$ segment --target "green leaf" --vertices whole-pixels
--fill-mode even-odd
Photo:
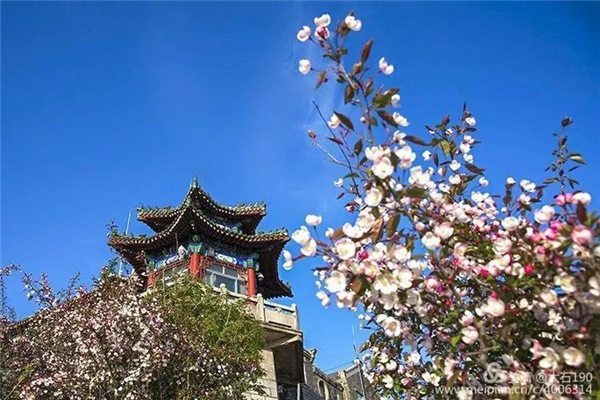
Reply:
[[[399,93],[400,89],[396,88],[393,88],[388,90],[383,93],[378,93],[375,97],[373,101],[373,105],[377,108],[383,108],[391,104],[391,100],[394,95],[398,93]]]
[[[350,287],[353,292],[359,297],[363,295],[367,289],[369,285],[367,280],[365,276],[360,276],[356,275],[352,280],[350,284]]]
[[[346,104],[350,102],[353,99],[355,91],[352,85],[348,84],[345,89],[344,102]]]
[[[466,168],[470,171],[476,174],[480,174],[479,175],[483,174],[485,170],[476,166],[473,164],[466,164]]]
[[[331,236],[330,239],[334,241],[335,241],[345,236],[345,233],[344,233],[342,228],[338,228]]]
[[[578,154],[571,154],[569,157],[571,160],[580,164],[586,164],[586,163],[582,156]]]
[[[363,148],[363,144],[362,139],[359,139],[354,146],[354,153],[355,155],[359,155],[362,152]]]
[[[563,147],[567,142],[567,137],[564,137],[560,139],[558,144],[559,144],[560,147]]]
[[[456,372],[458,373],[454,373],[448,380],[446,384],[446,387],[453,387],[457,380],[460,375],[460,372]],[[454,345],[457,343],[453,343]],[[454,340],[454,339],[455,338],[451,339]]]
[[[373,44],[373,39],[370,39],[363,47],[361,53],[361,59],[360,59],[362,63],[365,63],[368,59],[370,55],[372,46]]]
[[[456,335],[451,338],[451,343],[454,347],[461,339],[461,335],[459,334]]]
[[[451,152],[451,149],[450,144],[447,140],[443,140],[439,142],[439,145],[443,152],[446,157],[449,157]]]
[[[582,203],[578,202],[577,205],[576,209],[576,213],[577,217],[580,222],[585,223],[586,219],[587,219],[587,215],[585,206]]]
[[[381,93],[377,93],[379,94],[376,94],[373,101],[373,105],[377,108],[383,108],[387,106],[390,102],[391,100],[391,96],[386,96],[388,95]]]
[[[397,155],[393,152],[390,155],[390,160],[395,169],[396,168],[399,162],[399,159]]]
[[[382,235],[383,231],[383,219],[379,218],[375,223],[372,230],[371,239],[373,243],[376,243],[381,240]],[[373,210],[374,212],[378,209],[374,208]]]
[[[316,88],[319,88],[323,83],[327,82],[327,75],[326,71],[321,71],[318,76]]]
[[[561,122],[562,127],[565,128],[573,123],[572,119],[569,117],[565,117]]]
[[[395,127],[398,127],[398,125],[394,120],[393,116],[388,112],[384,110],[377,110],[378,115],[387,123]]]
[[[402,214],[396,213],[393,217],[389,219],[387,224],[386,227],[386,234],[388,238],[392,236],[396,231]]]
[[[344,22],[339,28],[337,32],[342,38],[346,36],[350,31],[350,30],[346,25]]]
[[[423,198],[425,193],[425,189],[417,187],[410,187],[405,191],[405,195],[409,197],[418,198]]]
[[[406,135],[404,138],[405,141],[413,143],[419,145],[423,146],[427,146],[428,144],[421,139],[415,136],[410,135]]]
[[[352,130],[354,130],[354,128],[353,124],[349,118],[343,114],[336,112],[333,113],[339,118],[339,119],[343,125]]]
[[[363,342],[359,348],[359,353],[361,353],[368,349],[369,348],[371,344],[368,342]]]

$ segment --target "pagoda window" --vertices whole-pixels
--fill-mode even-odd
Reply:
[[[237,268],[219,264],[212,264],[206,268],[206,273],[205,278],[206,282],[215,287],[220,287],[223,283],[230,292],[241,294],[246,294],[245,281],[240,275]]]

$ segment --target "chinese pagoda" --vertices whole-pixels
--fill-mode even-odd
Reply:
[[[181,205],[175,208],[171,207],[153,208],[139,206],[136,217],[154,231],[153,236],[112,234],[108,242],[133,268],[141,278],[146,288],[158,279],[171,280],[175,274],[188,273],[216,287],[226,287],[230,292],[252,297],[260,294],[266,299],[292,295],[290,287],[281,281],[278,274],[278,260],[283,247],[290,240],[287,231],[283,229],[263,233],[255,230],[266,213],[265,203],[230,207],[219,204],[202,189],[195,178]]]

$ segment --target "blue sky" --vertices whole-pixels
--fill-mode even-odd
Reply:
[[[397,69],[387,82],[402,87],[404,112],[411,121],[410,133],[426,135],[423,125],[437,122],[446,114],[457,116],[465,99],[479,122],[478,138],[485,143],[475,151],[479,166],[487,168],[492,190],[500,190],[506,176],[542,181],[553,144],[551,134],[566,114],[576,120],[571,132],[571,149],[583,152],[589,164],[577,177],[596,200],[600,195],[600,26],[600,3],[482,3],[344,2],[273,3],[228,2],[132,3],[1,3],[1,98],[1,264],[16,262],[35,274],[46,271],[58,287],[79,270],[87,282],[112,255],[105,244],[106,224],[113,218],[124,230],[129,210],[140,205],[175,205],[181,201],[193,176],[222,204],[265,200],[270,211],[260,228],[298,227],[307,213],[323,214],[327,225],[341,224],[347,217],[331,183],[345,172],[327,163],[306,137],[307,127],[323,133],[310,103],[315,97],[327,115],[332,111],[334,90],[314,91],[314,78],[297,73],[297,61],[317,54],[295,40],[297,29],[325,11],[337,20],[353,8],[365,27],[349,44],[355,49],[374,36],[373,59],[385,56]],[[353,359],[351,325],[357,325],[355,315],[346,311],[321,308],[316,297],[310,262],[280,273],[293,287],[295,298],[281,302],[298,304],[307,347],[318,347],[317,364],[328,370]],[[21,316],[31,311],[15,281],[9,290]],[[136,221],[131,230],[142,234],[147,230]]]

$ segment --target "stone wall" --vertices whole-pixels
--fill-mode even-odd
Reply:
[[[379,398],[374,392],[366,379],[363,375],[361,383],[361,376],[362,372],[359,365],[354,365],[350,367],[340,371],[337,373],[338,377],[338,382],[343,386],[344,394],[343,400],[364,400],[362,399],[375,400]]]
[[[307,396],[303,396],[303,400],[343,400],[343,389],[340,384],[317,368],[316,366],[305,359],[305,383],[308,390],[305,390]]]
[[[278,394],[277,387],[275,366],[273,354],[272,350],[262,350],[263,361],[262,359],[261,366],[265,372],[265,375],[260,381],[266,394],[263,395],[259,395],[255,393],[249,393],[249,400],[278,400]]]

